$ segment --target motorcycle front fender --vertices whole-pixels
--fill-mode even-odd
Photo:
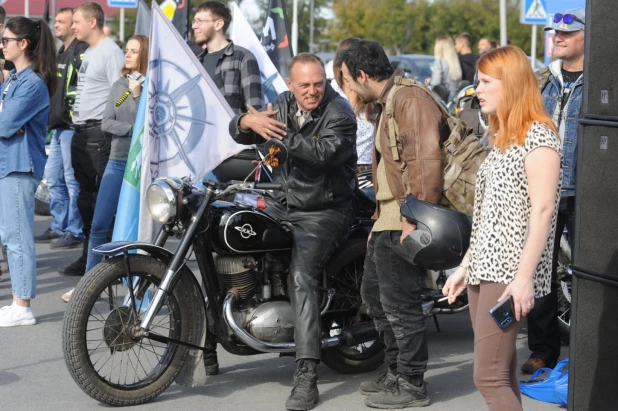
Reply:
[[[95,247],[92,251],[97,254],[109,257],[123,254],[125,251],[140,250],[145,252],[161,260],[162,261],[169,262],[173,256],[172,252],[164,248],[148,243],[132,241],[115,241]]]

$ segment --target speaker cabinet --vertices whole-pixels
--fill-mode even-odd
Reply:
[[[570,347],[569,382],[568,411],[608,411],[618,409],[618,322],[616,318],[618,311],[618,286],[579,276],[577,272],[574,272],[573,284]]]
[[[576,215],[573,259],[573,265],[579,269],[589,273],[618,281],[618,123],[594,120],[583,118],[580,122],[578,137],[578,148],[576,198]]]
[[[586,117],[618,121],[618,69],[618,48],[615,44],[617,38],[616,33],[616,23],[618,19],[618,8],[615,0],[586,0],[585,56],[585,66],[582,114]]]

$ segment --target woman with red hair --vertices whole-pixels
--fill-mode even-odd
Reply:
[[[535,298],[547,295],[550,291],[552,255],[561,177],[561,144],[554,125],[545,110],[536,79],[526,56],[519,48],[508,46],[488,52],[480,58],[477,65],[479,83],[476,89],[482,112],[489,117],[490,152],[477,174],[472,232],[470,247],[459,268],[448,280],[442,291],[452,302],[467,286],[470,304],[470,312],[474,333],[474,382],[484,398],[490,410],[503,411],[522,410],[521,399],[517,380],[516,339],[522,320],[533,307]],[[502,329],[489,313],[491,308],[509,296],[512,300],[513,322]]]

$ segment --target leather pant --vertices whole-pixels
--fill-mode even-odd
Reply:
[[[318,290],[325,265],[334,251],[343,243],[349,231],[352,213],[351,208],[310,211],[288,210],[286,206],[281,204],[269,204],[265,212],[279,221],[288,221],[294,227],[294,236],[292,250],[292,261],[289,271],[288,286],[291,302],[295,315],[294,339],[296,344],[296,361],[304,358],[320,360],[321,341],[320,296]]]

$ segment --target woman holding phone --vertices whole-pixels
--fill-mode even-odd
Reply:
[[[490,152],[477,174],[472,231],[470,247],[459,268],[446,282],[443,291],[451,304],[467,286],[474,337],[474,383],[483,396],[490,410],[511,411],[522,410],[521,400],[517,378],[516,339],[522,320],[533,307],[535,298],[550,293],[552,255],[561,177],[561,145],[554,125],[545,110],[536,79],[525,53],[518,48],[509,46],[487,52],[477,62],[479,84],[476,89],[482,112],[489,117]],[[510,296],[513,301],[514,321],[503,329],[490,316],[491,308]]]
[[[101,261],[102,257],[91,250],[105,243],[117,209],[124,173],[129,151],[137,110],[148,65],[148,56],[149,42],[148,37],[141,35],[135,35],[128,40],[126,44],[125,63],[121,71],[122,76],[112,86],[102,119],[101,130],[111,135],[112,140],[109,160],[102,178],[100,191],[104,195],[99,195],[96,202],[88,248],[88,254],[86,266],[86,273]],[[62,296],[63,301],[68,302],[72,294],[73,289]]]
[[[55,91],[57,80],[56,55],[54,38],[46,22],[16,16],[7,22],[0,41],[0,48],[4,54],[4,58],[14,64],[15,68],[11,70],[0,89],[0,242],[7,247],[13,298],[12,305],[0,308],[0,328],[37,324],[29,303],[36,295],[36,258],[33,232],[34,216],[34,194],[43,174],[46,160],[44,147],[50,108],[50,97]]]

